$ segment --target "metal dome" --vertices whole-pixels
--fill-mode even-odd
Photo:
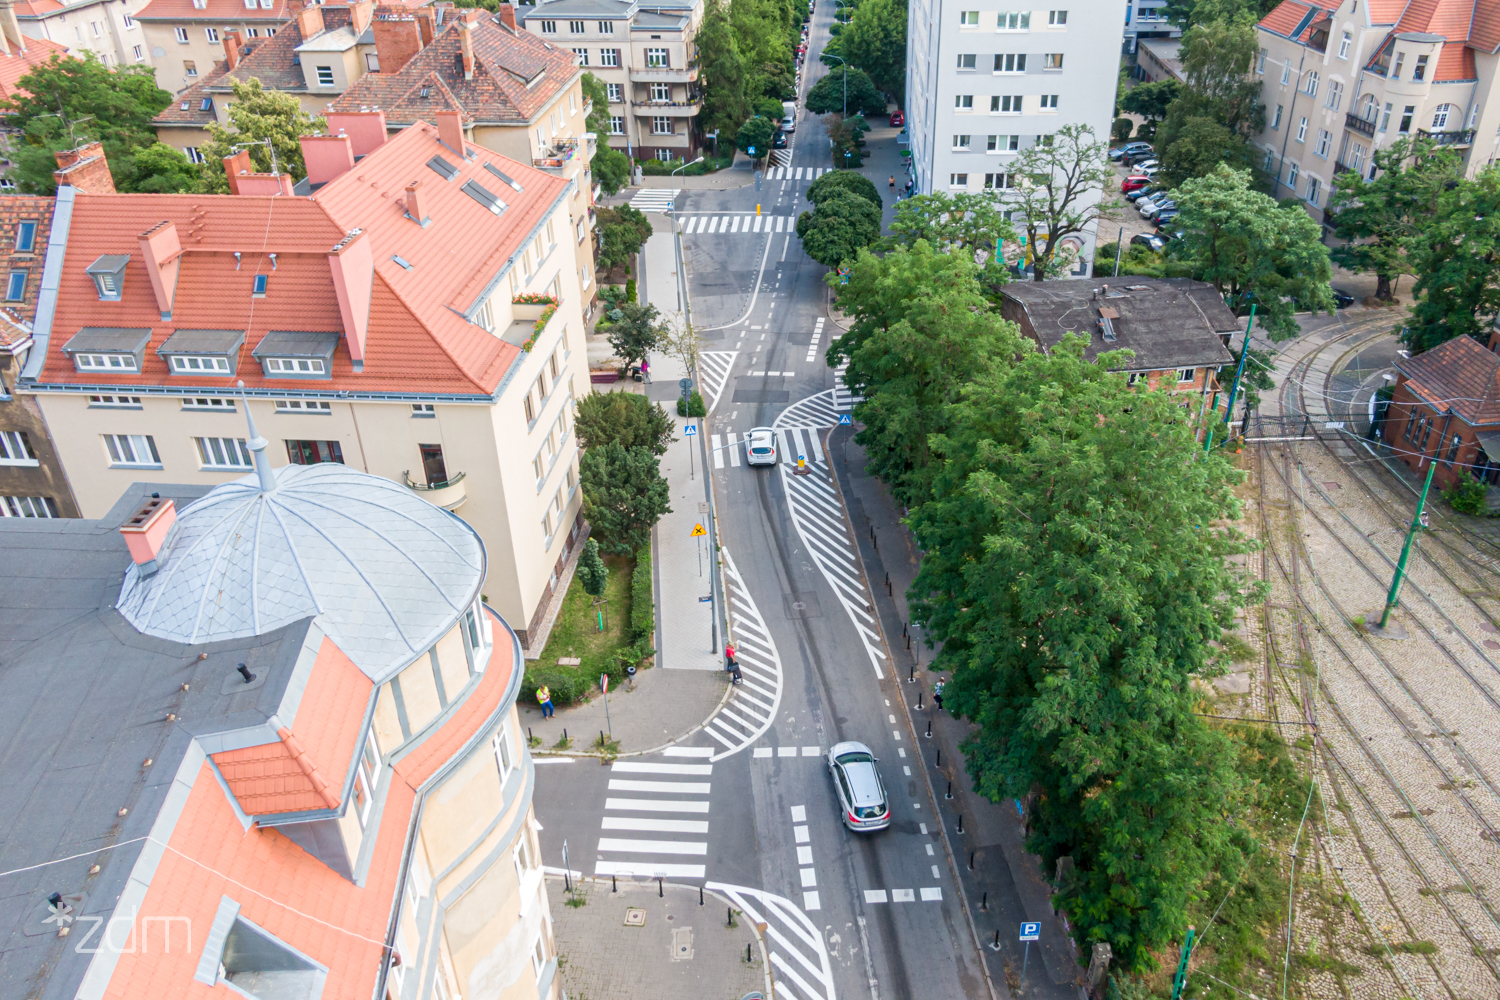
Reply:
[[[367,676],[379,681],[436,642],[475,599],[484,573],[484,552],[476,533],[466,523],[393,482],[337,464],[291,465],[272,471],[257,450],[258,473],[218,486],[180,512],[158,572],[144,578],[134,564],[127,570],[117,608],[140,632],[188,645],[264,634],[311,616]]]

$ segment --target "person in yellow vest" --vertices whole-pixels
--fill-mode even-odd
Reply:
[[[552,702],[549,688],[544,685],[537,689],[536,694],[536,698],[543,712],[544,718],[550,718],[554,713],[554,707]]]

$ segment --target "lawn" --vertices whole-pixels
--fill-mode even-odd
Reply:
[[[523,690],[526,697],[533,697],[537,687],[544,682],[550,688],[555,704],[564,705],[587,700],[599,692],[598,681],[601,673],[609,673],[615,680],[623,675],[623,666],[615,655],[617,650],[630,646],[631,579],[635,560],[627,556],[607,556],[604,561],[610,570],[603,598],[609,602],[595,607],[576,575],[572,580],[540,659],[528,665]],[[579,666],[559,666],[558,658],[579,658]],[[599,631],[597,613],[604,611],[605,631]]]

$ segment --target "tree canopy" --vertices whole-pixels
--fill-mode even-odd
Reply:
[[[808,92],[805,102],[806,108],[816,114],[844,113],[846,108],[853,113],[872,115],[884,113],[886,106],[885,98],[862,69],[843,66],[832,69],[815,83]],[[847,72],[847,96],[845,89],[845,76]]]
[[[905,85],[908,11],[906,0],[861,0],[849,25],[839,36],[839,54],[868,75],[874,87],[885,94],[904,95]]]
[[[1160,121],[1166,117],[1168,107],[1179,95],[1182,86],[1175,80],[1168,79],[1160,81],[1139,83],[1125,92],[1120,104],[1122,110],[1146,118],[1148,122]]]
[[[625,203],[615,207],[598,208],[596,212],[596,231],[599,243],[596,259],[597,266],[605,270],[627,265],[653,233],[652,225],[644,213]]]
[[[802,213],[797,222],[796,229],[805,252],[816,261],[828,267],[834,267],[857,256],[860,250],[871,246],[880,238],[881,210],[865,199],[844,190],[827,197],[814,210]]]
[[[597,540],[591,537],[585,541],[576,566],[575,573],[586,593],[595,598],[601,597],[606,588],[609,570],[601,557]]]
[[[651,528],[666,513],[671,512],[669,483],[659,474],[657,457],[647,448],[627,448],[612,440],[603,446],[586,449],[580,461],[580,478],[583,494],[583,512],[604,549],[612,553],[627,554],[649,545]]]
[[[1107,146],[1096,139],[1091,126],[1070,123],[1019,153],[1010,169],[1020,177],[1018,185],[1001,192],[1006,208],[1020,212],[1028,252],[1034,265],[1034,279],[1040,281],[1070,271],[1077,256],[1068,250],[1096,222],[1117,176],[1107,160]]]
[[[749,154],[752,149],[756,151],[752,155],[757,158],[768,156],[770,152],[770,144],[775,131],[775,125],[769,118],[754,116],[743,122],[739,128],[735,138],[737,148]]]
[[[261,80],[253,78],[247,82],[232,80],[233,99],[228,110],[229,128],[212,121],[207,127],[211,139],[201,148],[204,159],[204,188],[207,193],[229,193],[222,159],[235,154],[237,145],[247,149],[256,172],[272,172],[274,151],[274,168],[299,180],[306,173],[300,142],[302,135],[320,133],[326,129],[326,119],[303,113],[296,95],[262,88]]]
[[[633,302],[621,302],[608,312],[605,317],[608,321],[607,340],[614,353],[627,367],[645,359],[648,353],[659,345],[664,334],[661,318],[655,306]]]
[[[658,456],[665,453],[675,431],[675,424],[664,410],[641,394],[621,391],[591,393],[579,399],[576,405],[575,429],[580,445],[586,449],[614,442],[628,448],[643,448]]]
[[[874,183],[868,178],[854,171],[834,169],[822,175],[810,184],[805,194],[808,201],[816,205],[825,199],[841,192],[851,193],[872,203],[878,208],[883,207],[883,202]]]
[[[1500,315],[1500,171],[1491,168],[1480,171],[1472,181],[1445,181],[1435,211],[1406,243],[1417,278],[1404,341],[1416,353],[1458,336],[1486,337]]]

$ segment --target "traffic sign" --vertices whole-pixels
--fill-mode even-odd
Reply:
[[[852,425],[852,420],[851,415],[846,413],[840,415],[838,422],[839,425]]]
[[[756,150],[754,146],[749,146],[747,150],[748,154],[753,157],[756,155]]]
[[[692,389],[693,383],[691,378],[683,378],[679,380],[679,388],[685,392]]]
[[[602,692],[607,693],[608,687],[608,681],[609,679],[607,674],[601,674],[600,678],[601,690]]]
[[[687,424],[684,429],[684,436],[696,436],[697,432],[696,424]]]
[[[713,597],[714,596],[710,595],[699,597],[699,603],[713,603]]]
[[[697,523],[690,533],[690,537],[697,537],[706,536],[707,532],[703,524],[701,523]]]
[[[1040,923],[1036,922],[1022,922],[1020,929],[1020,940],[1024,942],[1035,941],[1039,940],[1040,934]]]

